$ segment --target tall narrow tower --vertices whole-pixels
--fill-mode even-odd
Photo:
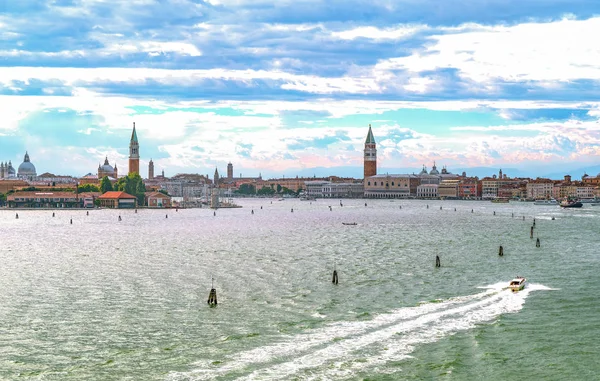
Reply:
[[[214,177],[213,176],[214,185],[217,186],[220,180],[219,173],[218,174],[218,170],[219,169],[215,168]]]
[[[129,174],[135,173],[139,174],[139,146],[135,126],[135,121],[133,124],[133,129],[130,142],[129,149]]]
[[[364,177],[373,176],[377,174],[377,156],[376,143],[372,131],[370,123],[367,137],[365,142],[364,155]]]
[[[148,170],[148,179],[154,179],[154,164],[152,160],[152,158],[149,163]]]
[[[229,162],[227,166],[227,179],[229,179],[229,180],[233,179],[233,166],[231,162]]]

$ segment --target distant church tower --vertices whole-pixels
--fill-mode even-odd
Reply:
[[[149,163],[148,170],[148,179],[154,179],[154,164],[152,160],[152,158]]]
[[[130,153],[129,156],[129,174],[133,174],[135,173],[139,174],[139,146],[135,126],[135,121],[133,124],[133,130],[130,142],[129,149]]]
[[[370,123],[367,137],[365,142],[364,155],[364,178],[368,177],[373,176],[377,174],[377,156],[376,143],[372,131]]]
[[[218,170],[216,167],[214,174],[214,185],[217,186],[219,182],[219,175]]]
[[[231,162],[227,164],[227,179],[231,180],[232,178],[233,180],[233,166]]]

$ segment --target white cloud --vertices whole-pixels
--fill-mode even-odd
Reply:
[[[38,67],[11,67],[3,69],[0,73],[0,82],[7,86],[12,86],[14,81],[19,81],[27,83],[34,79],[45,81],[50,80],[58,80],[69,86],[102,83],[142,83],[147,80],[153,80],[163,84],[185,86],[193,86],[206,79],[216,79],[236,81],[266,80],[282,82],[281,88],[320,93],[335,93],[339,92],[352,93],[370,93],[379,89],[379,84],[368,78],[357,78],[343,77],[325,78],[316,76],[291,74],[282,71],[209,69],[205,70],[180,70],[137,68],[68,68]]]
[[[415,73],[451,68],[457,69],[462,77],[478,82],[483,83],[499,79],[517,82],[535,81],[560,82],[582,79],[600,80],[600,44],[589,36],[600,35],[600,16],[584,20],[563,19],[559,21],[544,23],[528,23],[511,26],[496,26],[473,31],[469,27],[455,33],[430,36],[432,43],[422,52],[416,51],[412,56],[381,60],[374,68],[382,71],[403,69]]]
[[[393,28],[385,28],[383,29],[371,26],[365,26],[343,31],[332,32],[331,35],[335,38],[347,40],[353,40],[359,38],[363,38],[377,40],[384,40],[389,39],[396,40],[410,36],[419,31],[426,29],[428,27],[420,25],[417,26],[405,25]]]

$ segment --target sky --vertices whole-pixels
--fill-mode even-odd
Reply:
[[[362,177],[364,143],[370,123],[377,143],[379,172],[416,172],[435,163],[457,173],[474,168],[531,176],[600,167],[600,0],[281,0],[275,1],[257,0],[0,0],[0,162],[11,160],[16,169],[27,151],[38,172],[80,176],[95,172],[105,157],[123,173],[127,169],[128,146],[134,121],[140,143],[141,173],[146,177],[148,160],[153,159],[156,172],[171,176],[178,173],[225,174],[228,161],[234,165],[234,176],[292,177],[336,175]]]

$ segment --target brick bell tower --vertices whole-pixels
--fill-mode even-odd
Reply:
[[[135,121],[133,124],[133,129],[129,147],[129,174],[135,173],[139,174],[139,145],[136,132],[135,125]]]
[[[376,143],[372,131],[370,123],[367,137],[365,142],[364,155],[364,178],[368,177],[373,176],[377,174],[377,156]]]

